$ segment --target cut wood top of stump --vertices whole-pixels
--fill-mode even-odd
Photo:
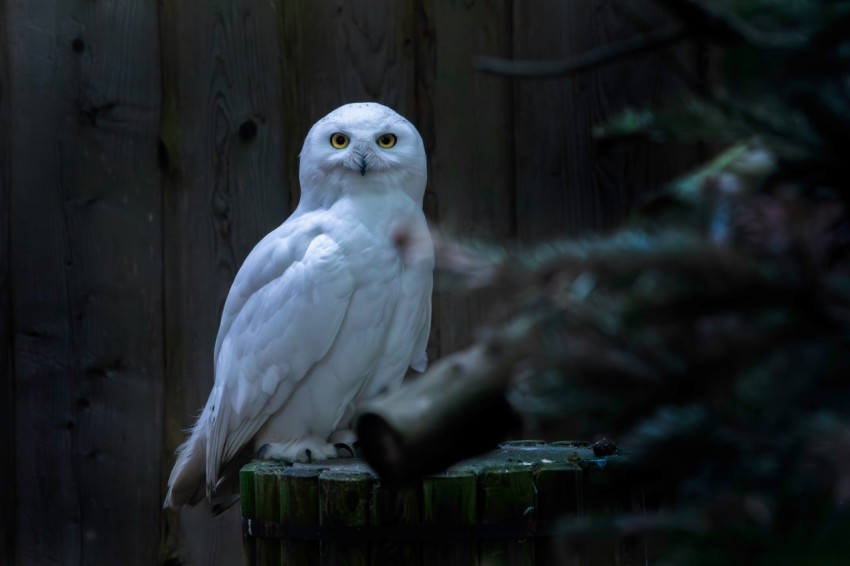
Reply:
[[[539,467],[551,464],[571,464],[583,468],[588,466],[601,467],[618,456],[599,457],[595,455],[590,442],[582,441],[561,441],[549,443],[535,440],[519,440],[502,443],[495,450],[460,462],[435,475],[439,476],[448,472],[461,471],[477,473],[486,468],[504,466],[513,468],[519,466]],[[312,463],[296,463],[291,465],[286,463],[267,460],[256,460],[246,466],[255,471],[257,465],[266,473],[274,473],[273,470],[302,470],[312,470],[357,473],[367,473],[378,479],[379,477],[366,462],[359,458],[341,458]]]
[[[393,486],[385,482],[362,460],[353,458],[289,465],[280,462],[256,460],[242,468],[241,474],[243,529],[247,536],[265,539],[306,540],[349,539],[388,540],[440,540],[504,538],[524,538],[548,535],[558,516],[581,514],[586,472],[595,473],[620,456],[597,457],[588,442],[567,442],[515,441],[502,444],[495,450],[458,463],[442,472],[426,476],[406,487]]]

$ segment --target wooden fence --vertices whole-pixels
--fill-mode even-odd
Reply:
[[[470,62],[475,55],[561,59],[635,34],[661,22],[649,1],[634,14],[620,0],[356,0],[159,0],[0,0],[0,351],[0,484],[0,564],[150,564],[176,557],[178,541],[175,517],[159,509],[174,450],[208,395],[212,378],[212,349],[222,303],[241,261],[261,236],[284,219],[297,201],[297,156],[305,132],[314,121],[345,101],[374,100],[394,107],[419,126],[431,160],[426,209],[432,220],[467,234],[531,241],[557,234],[577,234],[614,225],[630,209],[638,195],[693,163],[699,152],[636,144],[602,147],[591,142],[592,126],[623,108],[657,102],[676,89],[669,55],[641,56],[568,79],[523,82],[475,73]],[[431,358],[462,346],[485,313],[487,300],[436,293]],[[696,48],[678,49],[675,60],[695,73],[700,68]]]

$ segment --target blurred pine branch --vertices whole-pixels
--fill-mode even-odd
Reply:
[[[646,136],[654,140],[722,142],[728,148],[700,168],[653,193],[619,232],[584,240],[558,240],[531,248],[437,238],[439,266],[460,289],[495,288],[503,299],[477,343],[420,379],[453,379],[485,393],[495,411],[510,412],[497,401],[506,398],[513,412],[530,424],[559,437],[610,434],[631,452],[623,465],[605,475],[609,482],[638,485],[664,494],[662,510],[654,514],[588,517],[563,523],[563,536],[570,540],[643,535],[659,538],[659,564],[844,564],[850,556],[850,290],[850,186],[850,0],[656,0],[676,17],[682,31],[717,45],[722,59],[721,79],[709,89],[697,89],[664,108],[631,110],[597,128],[599,138]],[[664,48],[678,35],[665,32],[571,61],[549,63],[545,69],[521,62],[485,62],[491,71],[524,74],[560,67],[569,74],[647,49]],[[446,390],[421,385],[393,394],[394,411]],[[459,434],[442,436],[441,442],[460,446],[471,441],[462,431],[482,430],[482,423],[467,427],[454,421]],[[458,395],[450,414],[461,415],[468,396]],[[395,431],[404,446],[405,426]],[[380,399],[369,411],[382,413]]]

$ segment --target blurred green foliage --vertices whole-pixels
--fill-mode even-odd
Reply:
[[[565,540],[578,543],[586,538],[647,536],[657,564],[850,564],[850,244],[850,2],[835,0],[659,0],[692,37],[708,43],[721,66],[718,75],[664,108],[631,110],[597,128],[598,137],[644,137],[667,141],[700,141],[724,148],[704,166],[653,194],[618,233],[579,241],[556,241],[530,250],[458,245],[447,268],[481,286],[499,288],[505,300],[495,328],[532,313],[542,313],[531,330],[538,350],[520,365],[509,394],[514,407],[530,422],[574,436],[603,433],[615,436],[630,454],[605,475],[612,487],[643,489],[650,506],[636,515],[612,514],[564,521]]]

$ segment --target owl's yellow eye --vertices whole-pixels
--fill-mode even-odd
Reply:
[[[343,149],[349,145],[349,138],[346,134],[339,132],[332,134],[330,138],[331,145],[337,149]]]
[[[385,133],[378,137],[376,141],[379,146],[386,149],[392,147],[396,145],[397,139],[397,135],[390,133]]]

